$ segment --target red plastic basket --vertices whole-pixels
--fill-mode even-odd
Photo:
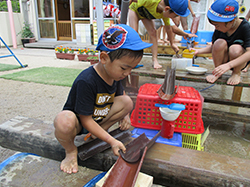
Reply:
[[[167,101],[163,100],[159,97],[157,92],[161,85],[157,84],[145,84],[140,87],[137,97],[136,104],[134,111],[132,112],[131,119],[132,126],[140,128],[159,130],[161,129],[162,119],[160,112],[158,107],[155,107],[155,103],[168,104],[175,103],[184,104],[187,108],[181,112],[180,116],[176,119],[175,124],[175,132],[189,133],[196,134],[200,134],[204,132],[203,122],[201,117],[202,113],[202,106],[203,102],[200,95],[198,91],[191,87],[179,86],[178,92],[173,99]]]

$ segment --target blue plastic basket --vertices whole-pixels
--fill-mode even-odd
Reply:
[[[194,37],[190,40],[200,43],[198,44],[207,44],[207,42],[212,42],[212,38],[214,31],[197,31],[196,35],[199,37]],[[187,40],[186,40],[182,37],[181,43],[187,43]],[[190,33],[190,31],[189,30],[185,30],[185,32]]]

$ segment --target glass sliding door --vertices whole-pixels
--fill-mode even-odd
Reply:
[[[39,26],[40,38],[56,38],[55,33],[55,26],[54,22],[55,18],[54,9],[54,5],[53,0],[37,0],[37,10]]]

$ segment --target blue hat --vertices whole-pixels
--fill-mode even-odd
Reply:
[[[134,29],[127,25],[123,24],[118,24],[110,27],[106,30],[104,32],[100,37],[97,45],[96,50],[111,51],[113,51],[119,49],[129,49],[135,51],[144,49],[152,46],[152,44],[150,43],[143,42],[139,36],[139,35]]]
[[[233,20],[237,15],[239,7],[238,2],[235,0],[216,0],[211,6],[208,11],[207,13],[207,17],[211,20],[217,22],[228,22]]]
[[[188,8],[188,0],[169,0],[169,5],[170,7],[174,12],[175,13],[180,16],[182,17],[186,17],[188,16],[190,12]]]

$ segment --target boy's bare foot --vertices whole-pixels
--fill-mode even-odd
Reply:
[[[208,75],[206,78],[206,80],[210,83],[214,83],[219,77],[212,75]]]
[[[73,151],[69,153],[66,153],[66,155],[65,159],[61,162],[60,169],[64,172],[69,174],[73,173],[77,173],[78,171],[77,153],[77,149],[76,151]]]
[[[250,66],[250,64],[248,64],[247,67],[246,67],[241,71],[245,73],[248,71],[248,70]]]
[[[154,66],[153,64],[154,69],[159,69],[163,67],[157,62],[154,62]]]
[[[163,40],[165,44],[169,44],[171,43],[167,40],[165,39]]]
[[[165,42],[161,39],[158,39],[158,43],[163,43]]]
[[[232,85],[236,85],[240,83],[241,78],[240,77],[240,72],[239,74],[235,74],[233,73],[229,79],[228,78],[227,84]]]

